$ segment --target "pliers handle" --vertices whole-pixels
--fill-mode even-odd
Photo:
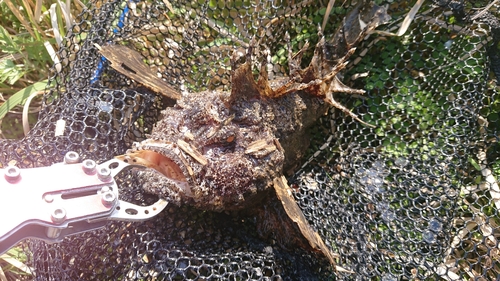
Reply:
[[[140,206],[119,200],[119,188],[114,177],[123,170],[134,166],[116,159],[109,160],[99,165],[94,161],[89,159],[82,161],[76,152],[69,152],[65,155],[64,162],[47,167],[21,169],[14,166],[8,166],[0,170],[0,211],[2,218],[0,225],[0,255],[20,241],[27,238],[41,239],[50,243],[62,241],[66,236],[97,229],[105,226],[109,220],[126,221],[144,221],[157,215],[166,207],[167,203],[163,198],[150,206]]]

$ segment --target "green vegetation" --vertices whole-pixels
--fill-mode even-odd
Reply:
[[[10,249],[6,254],[0,255],[0,280],[4,281],[13,280],[30,280],[31,274],[31,269],[24,264],[27,260],[27,257],[24,251],[19,247]]]
[[[0,138],[21,138],[23,135],[19,125],[21,122],[20,107],[32,93],[41,91],[45,88],[49,74],[49,70],[53,64],[53,57],[58,49],[58,45],[62,40],[76,15],[81,12],[84,4],[79,1],[54,4],[48,1],[37,1],[5,0],[0,2],[0,54],[0,118],[2,122]],[[32,116],[30,121],[35,123],[37,107],[41,98],[37,98],[31,107]],[[2,118],[10,111],[8,118]],[[69,3],[71,7],[66,6]]]
[[[487,60],[482,41],[484,37],[470,35],[466,33],[454,33],[444,28],[430,27],[424,23],[412,25],[409,33],[401,37],[383,37],[371,47],[363,58],[348,71],[346,77],[361,73],[367,73],[366,77],[352,81],[355,87],[368,89],[368,98],[350,98],[344,103],[363,116],[363,120],[377,126],[373,133],[365,133],[368,129],[349,124],[341,125],[339,130],[353,136],[364,135],[363,139],[359,145],[367,151],[378,152],[384,159],[388,159],[385,164],[392,169],[396,168],[392,159],[411,159],[425,166],[434,177],[431,182],[423,171],[415,170],[412,178],[434,186],[432,192],[423,199],[422,195],[429,192],[424,185],[421,189],[398,190],[398,179],[391,175],[384,179],[389,183],[390,193],[384,195],[392,210],[397,214],[403,210],[417,209],[417,214],[402,214],[403,217],[414,216],[418,220],[435,216],[442,218],[448,214],[444,210],[456,210],[455,201],[449,198],[452,185],[469,191],[460,194],[454,227],[470,231],[471,236],[455,237],[463,245],[454,245],[457,249],[453,256],[446,258],[458,260],[462,269],[467,269],[469,265],[462,257],[467,254],[470,261],[479,260],[482,255],[490,255],[486,249],[494,247],[487,238],[490,230],[497,235],[496,226],[500,224],[499,209],[495,204],[490,185],[486,183],[473,148],[485,139],[489,139],[487,156],[497,182],[500,174],[500,165],[498,159],[498,138],[487,135],[484,130],[498,134],[499,120],[498,116],[500,99],[498,93],[492,89],[488,95],[483,94],[489,90],[483,86],[490,70],[484,66]],[[389,232],[415,228],[413,222],[402,220],[386,226],[378,224],[372,226],[385,238]],[[403,231],[406,239],[417,241],[424,239],[423,232]],[[499,270],[495,269],[487,272],[489,278],[494,278]],[[484,264],[478,262],[474,270],[480,271]],[[483,106],[476,105],[478,98],[483,100]],[[433,204],[439,204],[439,209],[428,208]],[[417,246],[426,250],[426,242]],[[467,163],[461,153],[467,153]],[[404,245],[401,254],[408,250]],[[471,191],[471,186],[481,186]],[[449,165],[457,168],[447,170]],[[480,115],[475,114],[480,108]]]

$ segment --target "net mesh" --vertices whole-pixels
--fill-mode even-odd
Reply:
[[[498,6],[485,1],[426,1],[402,37],[376,32],[361,42],[341,79],[351,87],[368,91],[364,96],[338,94],[334,98],[376,128],[367,127],[334,108],[318,122],[311,134],[312,143],[300,169],[287,179],[305,216],[337,257],[337,265],[347,270],[335,272],[327,261],[299,248],[283,249],[273,237],[265,239],[257,234],[258,220],[267,219],[239,214],[202,211],[186,206],[170,206],[154,219],[141,223],[111,223],[103,229],[70,237],[55,245],[33,240],[26,249],[37,280],[423,280],[495,280],[500,273],[498,255],[500,192],[497,179],[500,175],[499,141],[500,127],[500,98],[495,84],[500,73]],[[4,165],[15,159],[20,167],[46,166],[62,160],[66,152],[72,150],[100,162],[124,153],[133,142],[145,139],[168,101],[112,69],[99,53],[95,45],[126,44],[140,53],[160,78],[181,92],[230,89],[230,57],[235,50],[246,50],[252,38],[257,38],[262,52],[259,59],[267,59],[270,80],[288,74],[285,32],[290,35],[293,50],[297,51],[307,42],[316,43],[327,5],[321,1],[132,1],[91,1],[89,9],[80,15],[58,54],[61,63],[56,64],[38,121],[27,137],[21,140],[0,140],[0,163]],[[141,183],[131,172],[119,176],[123,200],[146,206],[158,198],[140,191]],[[377,29],[395,33],[416,1],[374,1],[387,8],[391,21]],[[327,38],[332,36],[346,14],[356,5],[356,1],[335,4],[323,32]],[[304,56],[306,64],[313,54],[311,47]],[[60,122],[64,130],[56,135]]]

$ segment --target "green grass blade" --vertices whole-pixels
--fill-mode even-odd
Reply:
[[[480,166],[473,158],[469,157],[468,156],[468,161],[477,171],[481,171],[483,169]]]
[[[1,119],[11,110],[16,106],[24,103],[29,96],[33,93],[35,92],[44,90],[46,88],[48,80],[43,80],[27,87],[19,91],[10,97],[6,102],[1,105],[0,106],[0,119]]]

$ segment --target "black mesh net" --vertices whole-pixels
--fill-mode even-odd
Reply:
[[[26,249],[37,280],[382,280],[495,280],[500,273],[499,257],[500,161],[499,155],[500,97],[496,89],[496,77],[500,76],[498,5],[487,1],[441,1],[425,2],[404,35],[393,36],[416,1],[375,1],[378,5],[386,7],[391,20],[361,42],[342,75],[342,81],[351,87],[368,91],[364,96],[339,94],[334,98],[375,128],[367,127],[334,107],[318,122],[311,134],[312,143],[302,165],[288,180],[297,202],[310,223],[337,257],[335,262],[346,271],[335,271],[327,261],[310,252],[294,247],[282,248],[276,237],[263,237],[258,234],[258,221],[267,219],[238,213],[218,213],[170,205],[157,217],[144,223],[111,223],[103,229],[70,237],[56,245],[33,240]],[[116,71],[102,57],[95,45],[126,44],[140,53],[161,79],[184,93],[230,89],[230,58],[234,51],[247,49],[252,38],[257,38],[262,52],[256,61],[267,60],[270,80],[288,74],[286,32],[290,35],[293,50],[297,51],[308,41],[315,45],[328,3],[321,1],[167,1],[131,1],[93,1],[90,8],[80,16],[58,54],[61,63],[54,67],[54,75],[37,123],[24,140],[0,140],[0,163],[4,165],[15,159],[20,167],[46,166],[61,161],[67,151],[76,151],[86,158],[103,161],[124,153],[134,142],[145,139],[169,101]],[[121,199],[139,204],[152,204],[157,198],[141,191],[142,182],[131,173],[120,175]],[[347,13],[356,5],[358,1],[336,1],[323,32],[326,38],[333,35]],[[314,47],[304,53],[304,65],[312,56]],[[271,200],[269,208],[278,209],[279,202]]]

